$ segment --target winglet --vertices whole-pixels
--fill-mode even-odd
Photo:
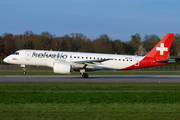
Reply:
[[[166,34],[162,40],[147,54],[146,57],[150,57],[161,58],[167,59],[168,55],[170,49],[174,34],[173,33],[170,33]]]

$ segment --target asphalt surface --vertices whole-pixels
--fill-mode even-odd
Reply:
[[[165,83],[180,83],[180,75],[90,75],[90,77],[86,79],[81,77],[80,75],[1,75],[0,78],[0,83],[160,83],[158,84]]]

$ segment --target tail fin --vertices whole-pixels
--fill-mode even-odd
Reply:
[[[161,58],[167,59],[168,55],[170,49],[174,34],[172,33],[168,33],[168,35],[167,33],[165,37],[164,35],[164,38],[150,51],[146,56],[146,57],[150,57]]]

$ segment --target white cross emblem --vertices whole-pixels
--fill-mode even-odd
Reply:
[[[160,51],[160,55],[164,55],[164,51],[168,51],[168,48],[166,47],[164,47],[164,43],[162,43],[161,42],[160,47],[156,47],[156,51]]]

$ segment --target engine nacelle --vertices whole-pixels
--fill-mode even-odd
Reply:
[[[53,65],[53,69],[54,73],[68,74],[71,72],[71,65],[63,62],[55,62]]]

